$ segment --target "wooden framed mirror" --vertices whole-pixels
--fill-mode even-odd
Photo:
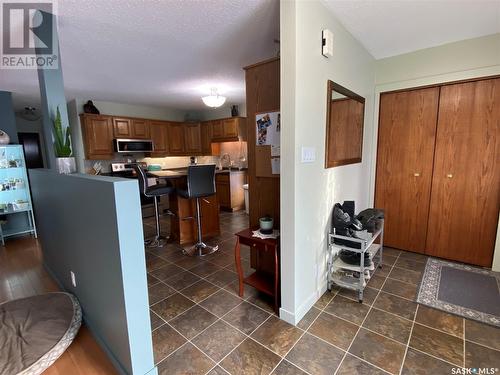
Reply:
[[[349,164],[360,163],[362,159],[363,129],[364,117],[364,109],[365,99],[344,87],[328,79],[327,90],[326,140],[325,155],[325,168],[329,168]]]

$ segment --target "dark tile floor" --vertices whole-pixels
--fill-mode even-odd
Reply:
[[[170,244],[162,249],[148,250],[146,254],[155,361],[161,374],[347,374],[451,374],[454,367],[500,368],[500,329],[495,328],[428,308],[414,302],[426,260],[425,256],[386,248],[382,269],[377,270],[367,286],[363,305],[357,302],[357,296],[349,290],[336,289],[324,294],[296,327],[277,318],[273,313],[270,301],[246,285],[244,298],[237,297],[237,277],[234,266],[234,233],[249,226],[247,217],[243,212],[221,214],[221,236],[207,241],[219,243],[221,251],[204,259],[190,258],[182,255],[180,247]],[[245,273],[251,272],[248,248],[243,248]],[[154,231],[152,219],[146,219],[144,232],[148,235]],[[168,231],[168,222],[163,222],[164,229]]]

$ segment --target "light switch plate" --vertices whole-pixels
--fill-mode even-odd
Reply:
[[[313,163],[316,159],[315,147],[302,147],[301,158],[302,163]]]

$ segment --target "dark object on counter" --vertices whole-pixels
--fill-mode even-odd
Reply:
[[[84,113],[95,114],[100,114],[100,111],[96,108],[91,100],[86,101],[88,102],[83,106]]]
[[[156,235],[152,238],[145,241],[145,245],[150,248],[164,247],[168,238],[161,235],[161,229],[159,219],[159,207],[158,198],[165,195],[171,194],[176,190],[172,187],[164,184],[148,185],[148,179],[145,171],[141,165],[137,164],[133,164],[133,167],[138,177],[140,192],[145,196],[154,198],[154,202],[156,225]]]
[[[379,229],[380,220],[384,218],[384,211],[380,209],[372,208],[362,210],[356,217],[361,223],[364,229],[365,229],[372,233]]]
[[[351,251],[343,249],[344,250],[340,250],[339,255],[340,259],[344,262],[351,265],[360,265],[361,255],[362,254]],[[364,252],[364,266],[366,267],[370,267],[372,263],[368,252]]]
[[[202,257],[213,253],[218,250],[218,245],[214,246],[210,246],[205,244],[202,239],[201,211],[200,198],[208,197],[216,193],[215,178],[215,164],[210,164],[206,165],[192,165],[188,166],[187,179],[187,189],[184,190],[178,189],[177,194],[186,199],[196,198],[196,212],[197,232],[198,238],[197,243],[193,245],[190,249],[184,251],[185,254],[192,256],[196,255]]]
[[[239,110],[237,105],[232,105],[231,108],[231,115],[232,117],[236,117],[239,116]]]

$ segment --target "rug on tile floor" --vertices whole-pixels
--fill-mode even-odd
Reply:
[[[484,269],[437,259],[429,258],[425,268],[416,302],[421,304],[484,323],[500,327],[500,273]]]

